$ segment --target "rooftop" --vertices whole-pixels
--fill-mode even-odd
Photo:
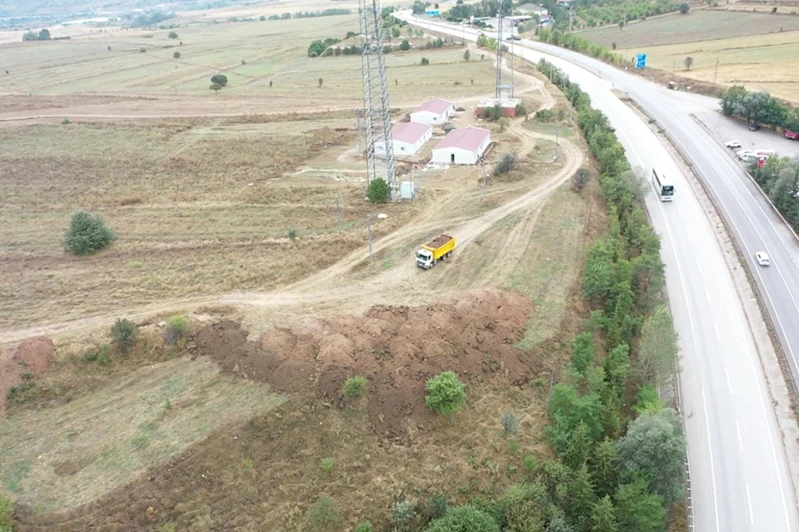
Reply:
[[[454,107],[454,103],[441,99],[437,99],[426,102],[413,111],[413,113],[424,111],[428,111],[437,114],[441,114],[451,107]]]
[[[489,98],[478,101],[477,108],[483,108],[492,107],[498,105],[503,108],[514,108],[522,102],[522,100],[517,98],[502,98],[498,99],[494,98]]]
[[[485,140],[490,137],[490,131],[485,129],[475,127],[470,125],[465,128],[461,128],[453,130],[444,137],[434,149],[453,148],[458,148],[470,151],[476,151]]]
[[[390,133],[391,139],[413,144],[425,135],[431,128],[431,126],[413,122],[400,122],[392,127]]]

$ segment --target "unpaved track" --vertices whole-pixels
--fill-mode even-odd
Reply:
[[[447,280],[453,293],[478,284],[485,284],[507,274],[520,259],[526,242],[531,238],[537,218],[546,200],[575,173],[584,162],[584,155],[577,145],[568,140],[559,138],[559,154],[566,162],[565,166],[536,187],[508,202],[477,216],[448,216],[465,197],[454,196],[421,214],[414,223],[405,226],[373,243],[373,254],[379,254],[394,247],[425,238],[443,226],[457,237],[459,253],[465,250],[481,235],[510,214],[522,212],[522,222],[509,233],[507,242],[492,260],[492,265],[475,280],[457,276],[458,254],[451,260],[452,264],[425,272],[418,271],[411,258],[366,279],[353,278],[352,272],[369,259],[363,248],[351,253],[332,266],[279,290],[267,292],[247,292],[186,298],[156,303],[114,313],[0,332],[0,344],[15,342],[28,337],[40,335],[52,336],[102,328],[122,314],[131,319],[138,320],[179,310],[190,311],[209,306],[229,305],[239,307],[258,307],[262,316],[273,322],[310,315],[321,309],[334,309],[338,312],[358,312],[379,300],[390,302],[413,302],[435,293],[438,298],[444,295],[438,288]],[[555,136],[530,131],[515,123],[509,129],[523,140],[518,150],[527,153],[537,139],[556,141]],[[467,200],[479,202],[485,193],[479,189],[464,193]],[[546,93],[540,81],[533,77],[519,74],[534,81],[530,86]],[[539,108],[551,108],[555,101],[548,96]]]

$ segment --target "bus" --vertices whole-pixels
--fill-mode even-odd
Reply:
[[[658,174],[656,170],[653,167],[652,174],[652,183],[656,193],[657,193],[662,201],[672,201],[675,193],[674,187],[669,178],[663,174]]]

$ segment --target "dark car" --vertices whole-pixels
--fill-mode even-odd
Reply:
[[[756,131],[760,130],[761,126],[759,125],[751,125],[753,126],[749,126],[749,131]]]

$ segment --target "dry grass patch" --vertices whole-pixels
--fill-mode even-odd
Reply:
[[[270,393],[261,385],[238,381],[220,374],[218,367],[211,360],[182,358],[141,369],[91,394],[54,408],[14,410],[8,414],[0,427],[0,467],[4,488],[14,493],[17,501],[38,511],[63,511],[89,502],[125,484],[150,467],[158,466],[180,451],[223,426],[242,422],[271,410],[283,401],[282,397]]]

